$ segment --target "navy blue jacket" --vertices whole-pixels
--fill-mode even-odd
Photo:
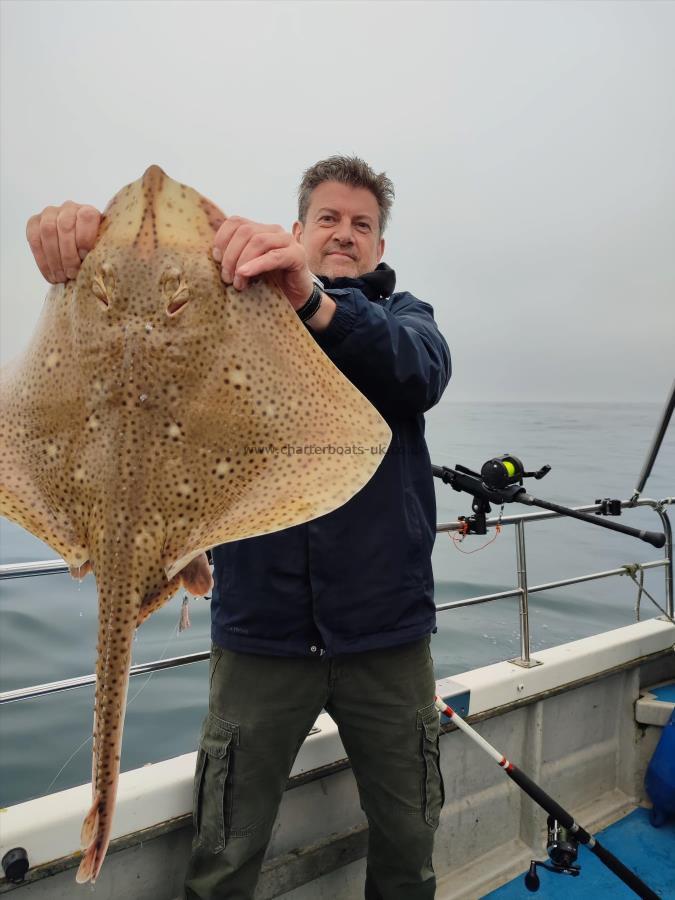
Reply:
[[[241,652],[285,656],[330,656],[398,645],[421,638],[436,629],[431,554],[435,537],[436,505],[429,455],[424,437],[424,412],[439,400],[450,376],[450,352],[434,321],[432,307],[406,292],[389,294],[394,285],[394,272],[383,264],[363,278],[327,282],[326,290],[338,305],[328,329],[313,337],[335,364],[384,416],[393,432],[392,442],[380,466],[365,487],[339,509],[305,524],[267,535],[224,544],[213,549],[212,639],[218,646]]]

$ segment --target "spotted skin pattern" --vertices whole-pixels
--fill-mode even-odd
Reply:
[[[95,573],[99,605],[91,808],[82,826],[83,855],[76,880],[95,882],[109,844],[119,775],[122,734],[133,636],[137,627],[183,585],[197,595],[208,591],[212,580],[204,551],[217,544],[277,531],[328,513],[348,501],[372,476],[383,456],[369,448],[388,446],[391,436],[385,421],[321,351],[272,280],[263,279],[242,292],[224,286],[211,255],[212,237],[226,216],[199,193],[170,179],[154,165],[139,180],[122,189],[106,208],[96,245],[86,257],[76,279],[51,288],[27,352],[0,372],[0,512],[47,543],[66,560],[73,574]],[[290,452],[288,446],[365,447],[364,453]]]

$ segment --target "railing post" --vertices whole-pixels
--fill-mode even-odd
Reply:
[[[520,592],[519,603],[520,627],[520,657],[509,661],[526,668],[542,664],[538,661],[530,658],[529,612],[525,540],[525,530],[524,523],[522,520],[515,522],[518,587]]]
[[[665,570],[665,587],[666,609],[667,617],[672,621],[675,617],[675,607],[673,593],[673,537],[671,524],[668,515],[663,507],[659,505],[656,510],[660,517],[666,539],[664,552],[667,562]]]

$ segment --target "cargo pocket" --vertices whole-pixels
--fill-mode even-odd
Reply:
[[[424,764],[424,778],[422,788],[422,797],[424,813],[426,822],[435,829],[438,825],[442,806],[445,798],[443,781],[440,769],[440,754],[439,747],[440,721],[438,712],[433,703],[417,712],[417,728],[421,732],[422,752]]]
[[[239,730],[238,725],[229,723],[209,713],[203,725],[195,774],[193,800],[193,817],[196,844],[214,853],[219,853],[224,848],[231,818],[230,800],[227,789],[228,774],[230,767],[232,747],[238,743]]]

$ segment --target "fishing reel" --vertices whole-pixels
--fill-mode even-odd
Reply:
[[[537,892],[540,886],[540,881],[537,871],[537,867],[541,867],[557,874],[576,876],[580,875],[581,867],[576,864],[579,843],[575,838],[572,832],[564,827],[555,819],[549,815],[547,821],[547,851],[550,861],[543,861],[531,860],[529,871],[524,878],[526,888],[531,892]]]
[[[487,461],[482,467],[480,475],[483,482],[487,487],[493,490],[501,490],[511,485],[522,485],[524,478],[533,477],[538,480],[544,477],[551,469],[551,465],[545,465],[536,472],[526,472],[520,459],[510,454],[506,454]]]
[[[431,467],[435,475],[451,485],[456,491],[464,491],[473,494],[474,499],[472,505],[473,515],[469,517],[459,516],[459,521],[463,523],[464,533],[487,534],[486,515],[491,512],[490,502],[500,505],[513,500],[524,491],[522,479],[530,477],[541,479],[552,469],[548,464],[535,472],[527,472],[520,459],[510,454],[505,455],[493,458],[484,463],[479,474],[464,466],[458,464],[454,470],[443,467]]]

